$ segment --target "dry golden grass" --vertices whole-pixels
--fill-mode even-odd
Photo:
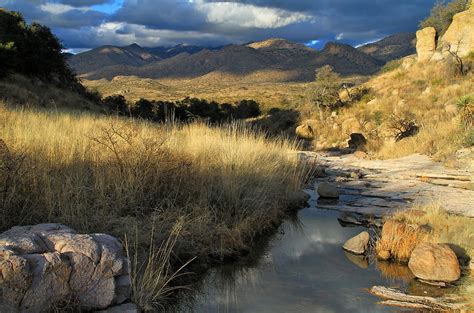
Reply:
[[[474,261],[474,218],[451,214],[447,212],[437,204],[433,204],[417,207],[410,211],[402,211],[397,213],[391,218],[390,222],[399,222],[401,223],[415,225],[429,229],[428,235],[423,239],[430,242],[449,244],[458,256],[466,261],[469,259]],[[474,305],[474,279],[472,269],[470,276],[466,277],[460,289],[460,293],[470,304]],[[413,214],[418,212],[424,212],[424,214]]]
[[[425,239],[431,242],[452,244],[461,247],[471,259],[474,259],[474,218],[451,214],[442,209],[438,204],[432,204],[414,208],[416,210],[424,212],[426,214],[411,214],[410,211],[403,212],[403,211],[396,214],[392,217],[393,220],[415,225],[426,226],[429,230],[429,236]]]
[[[180,235],[173,244],[171,264],[179,265],[194,257],[198,257],[198,262],[217,261],[248,248],[256,236],[275,227],[282,219],[293,195],[301,188],[305,171],[299,164],[293,143],[277,139],[270,140],[239,125],[232,125],[216,128],[201,124],[183,125],[161,125],[128,119],[75,112],[33,110],[20,108],[14,109],[0,105],[0,135],[7,147],[0,157],[0,205],[2,217],[0,231],[16,225],[57,222],[66,224],[82,232],[106,232],[122,238],[126,234],[136,238],[139,246],[148,246],[151,232],[157,245],[166,241],[177,220],[181,222]],[[157,299],[147,297],[153,304]],[[161,289],[151,283],[154,290]]]
[[[401,223],[395,220],[390,220],[385,222],[380,239],[376,243],[375,249],[378,256],[383,251],[388,251],[393,259],[402,262],[408,262],[410,255],[417,244],[426,240],[427,235],[425,230],[420,226],[415,224]]]
[[[384,159],[404,156],[414,153],[419,153],[433,156],[436,160],[447,160],[460,148],[473,145],[474,128],[463,125],[461,118],[461,114],[456,105],[460,98],[470,94],[474,91],[474,72],[470,72],[465,76],[455,75],[452,65],[440,63],[432,63],[422,64],[414,63],[408,67],[401,66],[391,71],[375,76],[363,85],[371,89],[371,93],[365,96],[361,100],[340,109],[337,114],[332,116],[328,113],[321,122],[315,109],[306,109],[302,115],[304,119],[312,119],[312,128],[318,130],[315,146],[320,148],[337,147],[346,147],[350,132],[362,132],[369,140],[368,150],[376,157]],[[395,142],[391,122],[393,115],[403,117],[412,115],[421,128],[418,135]]]

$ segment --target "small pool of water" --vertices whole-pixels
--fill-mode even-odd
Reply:
[[[381,285],[401,288],[413,294],[432,295],[436,288],[425,286],[414,280],[408,268],[401,265],[371,261],[345,252],[341,247],[346,240],[366,229],[362,227],[342,227],[337,219],[339,212],[317,209],[315,199],[312,199],[309,207],[298,212],[297,220],[283,223],[278,234],[264,247],[259,255],[251,264],[222,266],[212,270],[203,281],[202,288],[194,293],[193,300],[180,311],[187,312],[259,312],[263,313],[294,312],[411,312],[403,309],[378,305],[379,299],[369,294],[368,289],[375,285]]]

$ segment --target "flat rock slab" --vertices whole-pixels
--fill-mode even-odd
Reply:
[[[438,203],[449,212],[466,216],[474,217],[474,190],[465,187],[474,185],[474,171],[470,169],[456,169],[448,168],[426,156],[415,154],[401,158],[386,160],[374,160],[360,159],[352,155],[330,155],[314,152],[305,152],[300,152],[300,158],[317,164],[325,168],[326,176],[315,178],[316,183],[327,182],[337,185],[340,192],[340,197],[338,201],[326,201],[322,199],[318,199],[317,207],[378,216],[392,213],[398,210],[410,208],[414,205]]]

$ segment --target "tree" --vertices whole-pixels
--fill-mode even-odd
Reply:
[[[331,110],[336,108],[340,105],[339,92],[341,84],[340,77],[337,73],[334,72],[332,66],[327,65],[317,70],[316,69],[315,82],[310,87],[310,99],[318,108],[321,121],[323,118],[323,110]]]
[[[453,19],[454,15],[467,9],[469,5],[469,0],[454,0],[446,4],[446,1],[440,1],[435,4],[431,11],[429,16],[424,20],[420,24],[420,28],[430,27],[434,27],[439,37],[443,35],[451,24]]]
[[[0,68],[2,74],[17,73],[32,77],[39,78],[43,80],[52,81],[65,86],[81,89],[74,74],[66,64],[62,52],[63,46],[55,35],[52,34],[49,28],[37,23],[27,24],[20,13],[8,11],[4,9],[0,9]]]
[[[240,119],[256,117],[260,115],[261,113],[259,105],[256,101],[252,100],[241,100],[238,104],[235,110],[236,111],[235,116],[235,117]]]
[[[126,99],[123,95],[111,95],[113,96],[106,97],[103,101],[107,108],[112,112],[116,113],[120,115],[127,115],[129,114],[129,110]]]

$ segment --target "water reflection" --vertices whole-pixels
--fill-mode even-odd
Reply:
[[[395,272],[402,269],[392,268],[383,264],[379,265],[371,264],[364,258],[344,253],[341,247],[346,240],[364,230],[362,227],[341,227],[337,220],[338,212],[320,210],[313,207],[300,211],[298,215],[298,223],[287,222],[283,224],[280,233],[261,252],[258,258],[250,265],[241,266],[235,265],[221,267],[212,271],[203,282],[203,288],[194,295],[194,300],[191,306],[180,311],[197,312],[330,312],[401,312],[401,309],[378,306],[376,298],[367,293],[367,289],[378,284],[403,288],[409,288],[404,273],[400,278]],[[381,275],[377,267],[385,274]]]

